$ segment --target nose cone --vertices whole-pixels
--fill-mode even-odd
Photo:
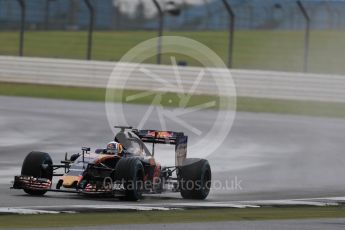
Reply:
[[[62,177],[63,183],[63,187],[68,188],[76,187],[78,185],[82,178],[81,176],[64,176]]]

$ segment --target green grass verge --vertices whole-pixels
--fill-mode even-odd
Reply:
[[[7,96],[19,96],[41,98],[72,100],[104,102],[106,90],[102,88],[69,87],[62,86],[48,85],[44,85],[32,84],[10,83],[0,82],[0,95]],[[114,95],[113,102],[118,102],[138,104],[151,104],[155,95],[150,96],[142,97],[132,101],[126,101],[127,96],[135,95],[144,91],[137,90],[130,90],[118,91],[114,90]],[[193,95],[190,99],[187,105],[189,107],[194,106],[211,101],[211,100],[216,102],[216,107],[219,103],[219,99],[217,96]],[[178,97],[176,93],[165,93],[162,97],[162,101],[156,103],[164,106],[175,107],[179,107],[179,101]]]
[[[345,118],[345,104],[343,103],[318,102],[310,101],[281,100],[271,99],[267,99],[249,98],[241,97],[237,99],[237,111],[258,112],[274,113],[285,114],[304,115],[308,116],[325,117]]]
[[[237,100],[237,111],[260,112],[272,113],[289,114],[314,116],[335,117],[345,118],[345,104],[341,103],[312,102],[308,101],[296,101],[286,100],[264,99],[239,97]],[[0,82],[0,95],[11,96],[19,96],[70,100],[91,101],[95,101],[104,102],[105,98],[105,89],[95,88],[71,87],[44,85],[6,83]],[[125,90],[122,98],[118,95],[115,94],[115,101],[121,102],[141,104],[148,104],[152,102],[152,97],[144,97],[134,101],[127,102],[122,99],[141,91],[133,90]],[[219,98],[212,96],[207,96],[193,96],[187,106],[193,106],[215,100],[218,103]],[[168,93],[163,96],[163,100],[159,103],[164,106],[179,106],[177,95],[172,93]]]
[[[303,71],[304,31],[283,31],[256,30],[252,31],[236,31],[234,41],[233,68],[274,70],[287,71]],[[24,56],[84,59],[86,55],[87,31],[27,31],[25,34]],[[345,62],[343,55],[345,52],[345,35],[344,31],[322,30],[318,31],[311,31],[310,40],[309,71],[317,73],[338,74],[345,74]],[[139,43],[156,36],[156,31],[95,31],[93,38],[93,46],[92,59],[97,60],[103,60],[118,61],[128,51]],[[196,31],[192,32],[184,31],[166,31],[164,35],[182,36],[197,40],[209,47],[223,59],[226,64],[227,57],[228,35],[227,31]],[[19,33],[15,31],[0,31],[0,55],[18,55]],[[197,61],[189,57],[176,55],[177,60],[182,60],[187,61],[189,65],[198,65]],[[163,55],[162,62],[166,64],[170,64],[170,59],[168,55]],[[145,62],[149,63],[154,63],[156,59],[152,57]]]
[[[257,208],[235,209],[214,209],[192,210],[157,211],[148,211],[140,212],[130,211],[126,212],[100,213],[66,214],[20,215],[0,215],[0,228],[6,229],[13,228],[36,228],[59,227],[88,226],[94,226],[120,224],[139,224],[162,223],[177,223],[200,222],[228,221],[239,220],[273,220],[296,219],[323,218],[345,218],[345,208],[342,206],[336,206],[334,207],[269,207]]]

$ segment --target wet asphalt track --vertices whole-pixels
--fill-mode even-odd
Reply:
[[[233,127],[222,146],[215,153],[208,157],[213,171],[213,180],[222,182],[222,186],[228,188],[213,190],[208,199],[210,201],[228,201],[270,199],[282,199],[331,196],[344,196],[345,192],[345,134],[345,119],[317,118],[300,116],[251,113],[238,112]],[[55,161],[62,160],[66,151],[71,153],[79,152],[81,146],[102,147],[113,138],[113,134],[106,119],[104,103],[66,101],[8,97],[0,97],[0,207],[6,207],[48,205],[68,205],[81,204],[102,205],[111,202],[126,203],[115,199],[95,199],[91,200],[80,195],[48,193],[45,198],[36,198],[27,196],[21,191],[9,191],[9,184],[14,174],[19,174],[22,161],[26,154],[32,150],[37,150],[49,152]],[[216,111],[202,111],[194,115],[186,116],[185,120],[202,130],[206,130]],[[177,194],[165,194],[144,199],[142,203],[177,202],[182,201]],[[131,105],[126,107],[132,120],[137,116],[144,113],[148,107]],[[153,118],[148,121],[146,128],[152,128],[159,127],[158,119]],[[170,156],[164,152],[164,158],[174,158],[172,151]]]

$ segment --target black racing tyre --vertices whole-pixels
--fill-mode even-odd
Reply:
[[[125,199],[127,200],[136,201],[142,198],[143,183],[144,177],[144,168],[142,163],[138,158],[134,157],[130,158],[123,158],[119,160],[115,168],[115,181],[122,182],[125,190]]]
[[[51,158],[49,154],[48,153],[40,152],[30,152],[25,158],[22,166],[21,175],[26,176],[31,176],[37,178],[43,178],[47,179],[52,180],[53,174],[53,169],[52,167],[53,163]],[[38,196],[42,196],[48,191],[42,190],[24,189],[25,192],[31,195]]]
[[[208,195],[210,191],[211,183],[211,170],[210,165],[208,161],[204,159],[193,158],[189,158],[184,161],[182,166],[179,170],[178,175],[179,173],[179,183],[181,196],[186,199],[196,199],[205,200]]]

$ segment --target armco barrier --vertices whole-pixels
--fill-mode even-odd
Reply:
[[[339,102],[345,102],[345,76],[311,74],[244,70],[231,70],[232,75],[238,96],[254,97],[261,98],[285,99],[318,101]],[[106,87],[110,76],[117,63],[113,62],[76,60],[45,58],[39,58],[0,56],[0,81],[5,82],[14,82],[44,84],[77,86],[92,87]],[[179,91],[179,87],[165,87],[163,82],[169,82],[176,85],[176,81],[174,69],[170,66],[145,64],[136,65],[136,64],[123,63],[116,68],[122,73],[131,70],[136,67],[131,73],[125,87],[130,89]],[[209,94],[218,93],[214,81],[214,77],[226,70],[220,69],[213,69],[194,67],[178,67],[178,71],[181,76],[184,89],[190,89],[196,80],[200,71],[204,71],[205,75],[197,85],[195,93],[202,94]],[[160,78],[160,81],[155,80],[151,77],[147,76],[140,68],[144,69],[153,73]],[[121,74],[117,74],[118,71],[112,74],[120,79],[125,77]],[[116,84],[111,87],[117,88]]]

